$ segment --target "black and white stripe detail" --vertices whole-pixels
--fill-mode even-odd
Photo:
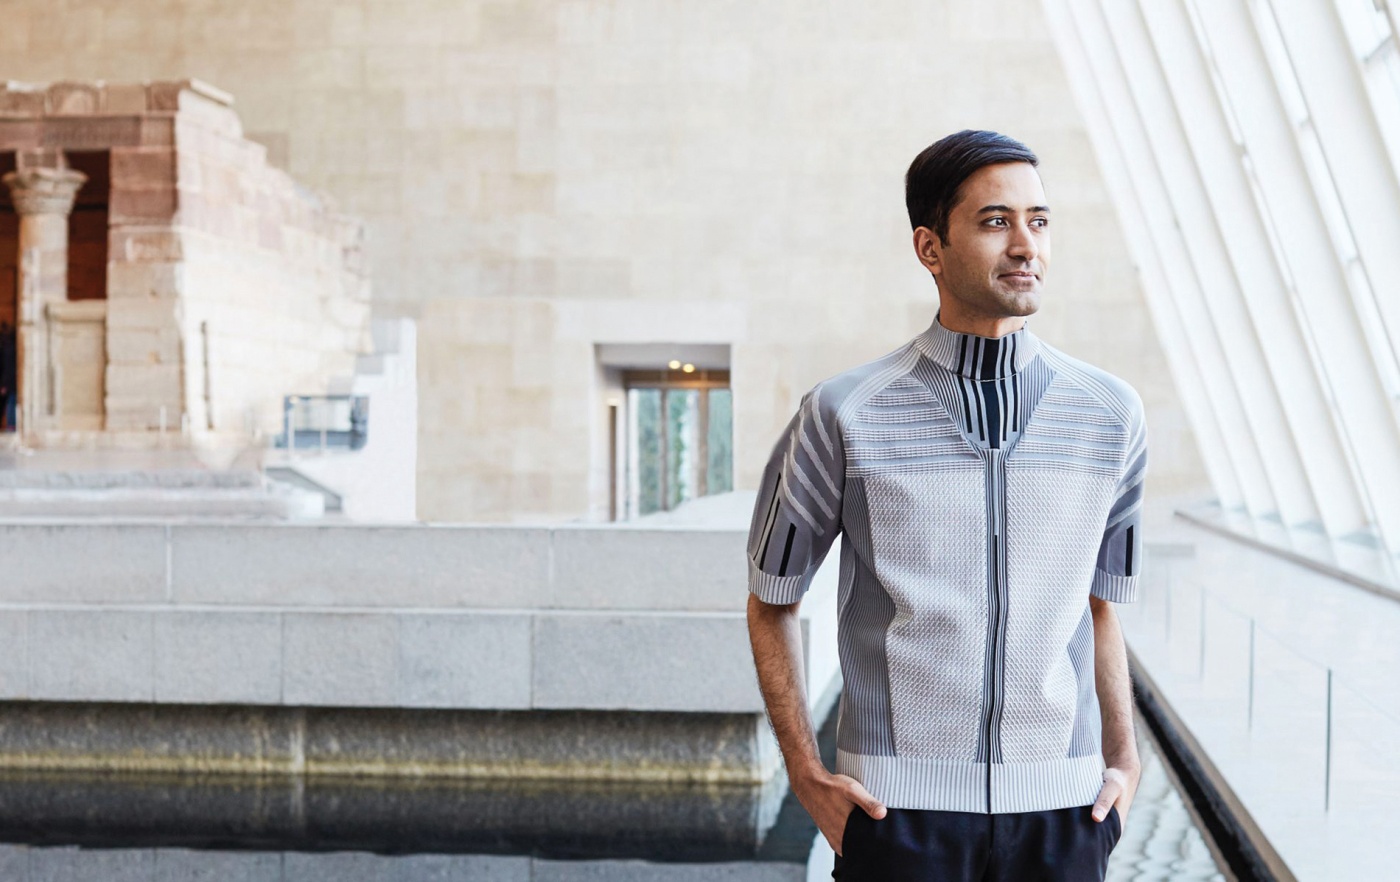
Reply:
[[[953,417],[958,429],[976,448],[1008,448],[1020,434],[1033,404],[1045,386],[1027,372],[1032,362],[1021,358],[1017,351],[1022,345],[1017,338],[988,339],[961,335],[963,339],[958,356],[966,369],[990,372],[990,376],[969,375],[946,369],[936,363],[919,365],[914,372],[930,389]],[[997,373],[1011,370],[1013,364],[1021,364],[1022,368],[1011,373]]]

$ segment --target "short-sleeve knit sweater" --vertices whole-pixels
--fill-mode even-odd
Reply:
[[[837,535],[841,533],[837,638],[844,683],[839,709],[837,772],[852,776],[889,807],[994,813],[1035,811],[1091,804],[1101,788],[1103,768],[1090,595],[1116,602],[1135,601],[1142,558],[1141,516],[1147,437],[1141,398],[1127,382],[1046,345],[1026,327],[996,339],[949,331],[936,318],[927,329],[891,353],[822,381],[807,392],[766,462],[747,541],[751,592],[768,604],[798,603]]]

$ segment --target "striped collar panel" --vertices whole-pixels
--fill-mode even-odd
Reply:
[[[926,356],[949,371],[970,379],[989,380],[1007,377],[1024,369],[1034,359],[1040,342],[1029,330],[1029,320],[1017,331],[999,338],[993,338],[952,331],[944,327],[939,320],[939,313],[928,328],[914,338],[915,346]]]

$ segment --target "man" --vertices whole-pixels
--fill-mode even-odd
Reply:
[[[1038,310],[1050,254],[1049,209],[1033,152],[1012,138],[986,131],[962,131],[934,143],[913,161],[905,180],[915,253],[936,281],[940,306],[929,328],[887,355],[824,380],[808,391],[775,446],[764,472],[749,532],[749,628],[760,685],[794,790],[837,854],[833,877],[844,880],[1101,880],[1128,813],[1141,772],[1133,732],[1125,646],[1111,603],[1135,600],[1142,557],[1140,517],[1146,456],[1144,413],[1139,395],[1123,380],[1056,350],[1030,333],[1025,318]],[[837,534],[841,533],[837,638],[843,674],[835,774],[822,767],[803,685],[797,606]]]

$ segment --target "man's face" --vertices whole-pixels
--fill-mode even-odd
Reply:
[[[936,277],[940,299],[955,298],[966,311],[993,317],[1026,316],[1037,312],[1050,256],[1049,209],[1039,173],[1027,162],[1012,162],[983,166],[962,183],[960,199],[950,213],[947,243],[925,228],[922,236],[916,231],[915,243],[920,259]]]

